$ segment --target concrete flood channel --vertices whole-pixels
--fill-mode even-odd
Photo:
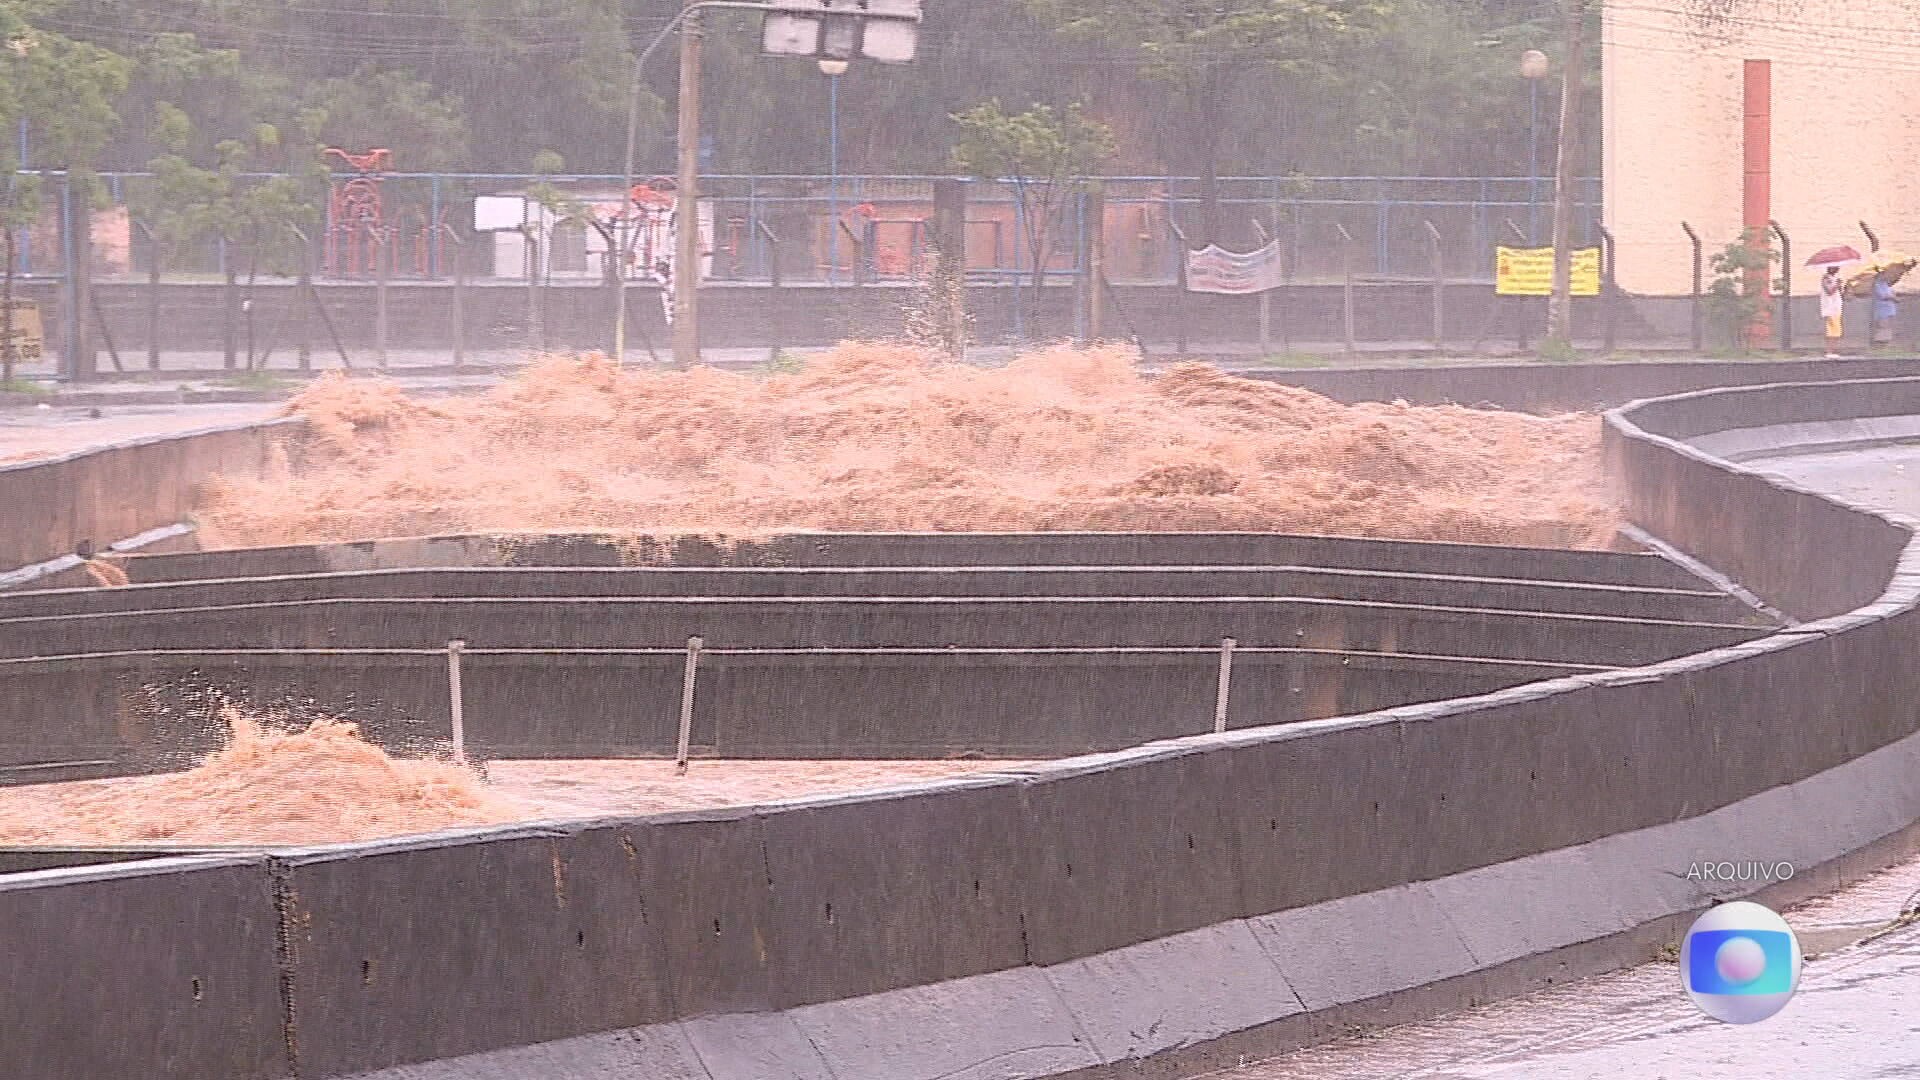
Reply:
[[[1205,648],[1227,635],[1286,658],[1213,735],[1213,656],[1201,652],[1188,679],[1115,680],[977,666],[914,726],[834,722],[826,685],[799,693],[783,725],[750,722],[769,691],[746,678],[702,720],[724,753],[866,743],[871,754],[1023,745],[1078,757],[888,791],[698,813],[510,827],[357,845],[262,852],[12,852],[1,863],[0,926],[22,960],[0,989],[0,1051],[12,1076],[443,1076],[932,1077],[1187,1074],[1329,1038],[1352,1025],[1402,1022],[1635,963],[1682,930],[1695,911],[1751,886],[1700,884],[1677,873],[1702,854],[1790,860],[1801,872],[1760,895],[1778,904],[1837,887],[1907,854],[1920,813],[1920,677],[1908,658],[1920,589],[1911,523],[1691,449],[1686,440],[1742,428],[1920,414],[1920,380],[1718,390],[1633,405],[1609,417],[1608,452],[1632,521],[1750,589],[1792,621],[1773,621],[1655,557],[1237,537],[956,540],[944,560],[869,553],[943,540],[854,540],[842,566],[603,568],[447,557],[480,539],[253,553],[227,567],[212,553],[131,559],[134,586],[0,598],[0,643],[14,779],[79,753],[127,771],[151,766],[150,749],[115,704],[126,674],[178,673],[140,648],[156,632],[207,650],[258,633],[280,650],[466,639],[506,649],[682,640],[689,602],[742,647],[917,644],[1031,651],[1011,610],[1041,611],[1045,633],[1086,647]],[[574,753],[577,727],[655,754],[662,732],[614,726],[585,693],[554,711],[579,721],[521,727],[505,671],[473,734],[482,747]],[[362,677],[339,665],[274,662],[235,680],[323,697]],[[1010,702],[1039,698],[1046,717],[1050,683],[1111,695],[1070,724],[1012,726]],[[184,495],[110,515],[118,537],[178,519]],[[439,725],[444,701],[400,694],[399,724]],[[1358,675],[1301,662],[1305,655],[1375,661]],[[94,526],[77,500],[43,538]],[[255,461],[260,444],[223,434],[222,453]],[[878,684],[870,704],[900,703],[911,684]],[[1259,579],[1255,596],[1189,580]],[[636,711],[671,716],[661,683]],[[771,596],[813,613],[780,617]],[[935,578],[914,565],[972,567]]]
[[[1895,867],[1786,912],[1810,958],[1799,995],[1783,1016],[1753,1029],[1730,1028],[1703,1017],[1676,989],[1678,976],[1673,964],[1653,963],[1360,1040],[1348,1040],[1219,1073],[1219,1080],[1375,1080],[1382,1077],[1505,1080],[1599,1080],[1612,1077],[1681,1076],[1703,1080],[1794,1080],[1805,1076],[1886,1077],[1920,1075],[1920,1049],[1911,1037],[1920,1024],[1920,930],[1900,918],[1920,900],[1920,858],[1910,858]],[[1920,517],[1920,446],[1908,442],[1771,457],[1757,450],[1742,457],[1754,467],[1864,509]],[[1817,448],[1852,442],[1834,425],[1795,434]],[[1890,437],[1914,437],[1910,417],[1877,427]]]

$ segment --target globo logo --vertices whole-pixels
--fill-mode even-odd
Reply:
[[[1718,905],[1700,916],[1688,931],[1681,948],[1680,965],[1683,986],[1701,1012],[1726,1023],[1749,1024],[1769,1018],[1783,1009],[1798,988],[1803,959],[1798,940],[1780,915],[1757,903],[1739,901]]]

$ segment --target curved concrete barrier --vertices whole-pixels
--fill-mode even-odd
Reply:
[[[1724,389],[1635,404],[1608,416],[1608,458],[1634,521],[1807,622],[1767,637],[1658,663],[1351,717],[1193,737],[961,780],[731,810],[528,827],[269,854],[251,874],[274,898],[279,1027],[263,1030],[250,1000],[222,997],[196,1016],[196,1033],[240,1063],[218,1075],[428,1077],[646,1075],[774,1080],[1133,1075],[1143,1068],[1194,1068],[1323,1038],[1349,1023],[1409,1019],[1643,959],[1712,900],[1755,892],[1754,884],[1688,879],[1699,860],[1791,862],[1799,873],[1758,892],[1776,903],[1828,887],[1909,849],[1920,809],[1920,678],[1909,645],[1920,625],[1920,555],[1911,521],[1855,510],[1691,447],[1686,440],[1738,428],[1920,413],[1920,380]],[[107,980],[156,973],[131,1007],[157,1018],[182,1007],[198,964],[252,972],[234,956],[166,959],[164,942],[104,940],[30,914],[40,888],[83,906],[143,865],[0,878],[0,929],[29,928],[44,955],[76,958],[28,969],[0,1026],[1,1048],[22,1024],[70,1030],[108,1021],[57,992],[80,959]],[[23,1076],[94,1076],[125,1069],[109,1039],[80,1039],[25,1062]]]

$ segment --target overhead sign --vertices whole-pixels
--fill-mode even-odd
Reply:
[[[1282,282],[1279,241],[1275,241],[1251,253],[1234,253],[1212,245],[1198,251],[1187,251],[1186,289],[1190,292],[1242,295],[1257,294],[1280,286]]]
[[[1550,296],[1552,291],[1554,248],[1512,248],[1496,247],[1495,285],[1497,295],[1526,296]],[[1571,294],[1577,296],[1599,296],[1601,289],[1601,256],[1599,248],[1584,248],[1571,251],[1570,274]]]
[[[867,59],[882,63],[901,64],[915,60],[918,26],[922,19],[922,0],[772,0],[763,22],[763,52],[774,55],[797,56],[834,60]]]

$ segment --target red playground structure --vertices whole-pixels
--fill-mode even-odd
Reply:
[[[336,148],[328,148],[325,153],[339,158],[355,171],[350,175],[336,175],[331,183],[323,259],[324,273],[336,277],[370,276],[377,273],[382,245],[392,241],[390,225],[386,222],[382,198],[381,182],[390,165],[390,150],[382,148],[355,154]]]

